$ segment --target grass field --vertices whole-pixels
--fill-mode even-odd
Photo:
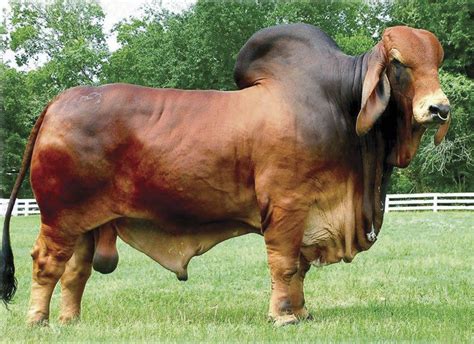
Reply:
[[[216,342],[378,342],[382,341],[461,342],[474,342],[474,212],[448,213],[389,213],[378,241],[370,251],[358,255],[351,264],[340,263],[319,269],[312,267],[306,279],[306,295],[307,305],[316,320],[276,329],[266,321],[270,285],[263,239],[255,234],[231,240],[219,245],[208,253],[191,261],[189,268],[190,279],[186,282],[178,282],[175,276],[142,254],[121,242],[119,246],[120,259],[118,269],[110,275],[93,274],[88,284],[83,301],[83,313],[81,322],[67,326],[60,326],[57,321],[59,305],[59,287],[55,292],[52,303],[51,326],[47,328],[27,328],[24,323],[28,302],[31,268],[30,250],[37,233],[39,217],[12,218],[12,237],[19,283],[19,289],[10,312],[0,307],[0,341],[7,342]]]

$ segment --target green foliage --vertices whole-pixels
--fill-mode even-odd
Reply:
[[[270,15],[271,21],[267,21],[267,24],[271,24],[294,23],[299,22],[308,23],[319,27],[330,36],[334,38],[337,34],[344,36],[352,36],[358,34],[364,35],[370,37],[373,33],[377,31],[381,24],[380,16],[382,15],[383,7],[360,0],[352,1],[336,1],[325,0],[321,1],[306,1],[302,2],[290,1],[278,1],[274,10]]]
[[[341,34],[337,34],[334,38],[337,43],[342,50],[346,53],[350,55],[360,55],[370,50],[375,45],[375,41],[370,37],[366,35],[360,34],[356,34],[352,36],[345,36]]]
[[[133,18],[118,24],[116,28],[119,42],[122,44],[122,48],[113,53],[104,73],[107,82],[128,82],[157,87],[169,87],[189,89],[230,89],[235,88],[233,80],[233,68],[236,56],[241,47],[254,32],[264,27],[262,21],[272,4],[259,5],[249,2],[224,2],[200,1],[190,11],[179,15],[170,14],[157,8],[149,7],[146,16],[140,19]]]
[[[377,7],[369,5],[362,1],[341,2],[337,1],[305,2],[235,2],[199,1],[190,11],[177,15],[163,11],[150,5],[144,18],[131,18],[118,24],[115,29],[122,47],[112,54],[105,70],[104,81],[111,82],[127,82],[156,87],[170,87],[190,89],[234,89],[233,68],[239,50],[250,36],[258,30],[275,24],[301,22],[309,23],[320,27],[335,38],[348,53],[361,53],[372,47],[375,41],[369,32],[382,25],[377,16],[369,16],[360,12],[360,7],[373,14]]]
[[[34,119],[29,116],[30,112],[30,104],[31,95],[26,84],[26,75],[6,66],[2,63],[0,66],[0,92],[1,96],[0,113],[0,138],[1,142],[0,151],[1,160],[0,167],[0,195],[3,196],[9,195],[14,183],[16,177],[16,173],[21,165],[21,159],[28,135]],[[23,195],[29,196],[31,193],[28,183],[22,186]]]
[[[94,83],[101,71],[101,67],[107,56],[108,52],[102,27],[104,14],[99,4],[93,1],[79,0],[54,0],[45,5],[38,2],[15,1],[11,3],[12,9],[12,15],[10,19],[10,47],[15,53],[16,61],[19,66],[27,65],[46,59],[47,63],[44,67],[49,75],[48,86],[53,87],[56,92],[80,84]]]
[[[159,2],[148,3],[142,16],[129,18],[116,24],[114,30],[121,47],[110,54],[107,49],[103,27],[104,14],[98,2],[91,0],[51,0],[47,2],[11,1],[11,12],[0,25],[0,32],[7,32],[0,40],[0,51],[9,48],[14,51],[19,67],[42,65],[25,72],[19,72],[5,65],[1,65],[2,98],[2,163],[0,187],[0,197],[8,195],[14,177],[12,173],[18,169],[23,147],[34,121],[49,100],[64,89],[81,84],[124,82],[155,87],[169,87],[189,89],[234,89],[233,68],[238,51],[252,34],[262,28],[281,23],[303,22],[318,26],[328,33],[347,54],[356,55],[366,52],[378,41],[384,28],[391,25],[405,24],[430,30],[440,38],[445,51],[444,71],[440,74],[442,85],[451,102],[453,110],[453,124],[445,142],[438,147],[434,147],[431,132],[426,134],[418,155],[408,169],[395,171],[390,192],[466,191],[474,189],[473,116],[469,115],[473,108],[473,29],[472,24],[473,2],[468,0],[433,1],[429,0],[407,0],[374,2],[361,0],[347,1],[324,0],[320,1],[221,1],[201,0],[182,13],[171,13],[162,9]]]

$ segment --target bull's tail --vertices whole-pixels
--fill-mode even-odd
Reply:
[[[26,174],[31,161],[32,154],[36,139],[45,115],[49,106],[49,103],[39,117],[31,132],[23,155],[21,167],[15,182],[9,201],[5,216],[2,239],[2,245],[0,253],[0,298],[6,306],[11,301],[17,289],[17,282],[14,276],[15,271],[14,260],[10,239],[10,220],[14,205],[20,188]]]

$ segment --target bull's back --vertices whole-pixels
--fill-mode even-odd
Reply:
[[[148,218],[186,219],[207,222],[232,217],[245,219],[255,206],[250,152],[251,144],[248,134],[248,123],[238,98],[238,93],[225,92],[164,90],[119,84],[100,87],[82,87],[65,91],[49,108],[35,146],[31,169],[32,186],[44,217],[51,219],[66,209],[86,209],[88,204],[102,204],[100,211],[121,216]]]

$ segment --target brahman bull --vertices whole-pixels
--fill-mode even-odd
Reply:
[[[251,232],[262,234],[266,244],[272,283],[269,316],[278,325],[292,323],[310,316],[304,305],[303,281],[311,263],[321,265],[343,261],[350,262],[356,254],[371,247],[381,229],[385,191],[393,166],[404,167],[410,163],[428,126],[440,124],[434,142],[439,143],[446,134],[450,120],[448,99],[440,88],[437,71],[443,59],[443,50],[437,38],[428,31],[399,26],[385,30],[381,40],[371,51],[356,57],[345,55],[330,37],[312,25],[296,24],[268,28],[255,33],[238,54],[235,70],[235,80],[240,90],[227,92],[156,89],[124,84],[114,84],[97,87],[83,86],[67,90],[51,102],[40,116],[30,136],[5,220],[1,261],[1,299],[10,301],[16,288],[9,234],[10,214],[21,183],[30,164],[32,187],[41,212],[41,229],[32,251],[33,275],[28,323],[47,323],[51,295],[59,279],[62,285],[61,322],[67,322],[79,316],[82,294],[92,266],[102,272],[111,272],[117,264],[116,236],[148,255],[182,279],[187,279],[186,267],[192,257],[203,253],[221,241]]]

